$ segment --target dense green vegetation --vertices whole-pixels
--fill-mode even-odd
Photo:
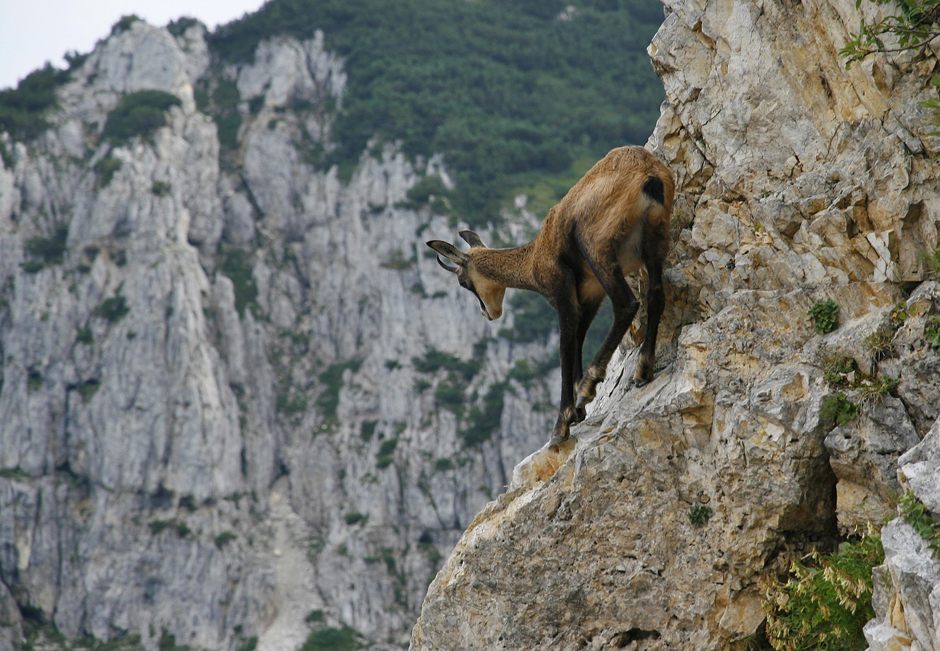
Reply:
[[[69,72],[56,69],[48,62],[45,67],[32,73],[20,81],[16,89],[0,90],[0,131],[7,131],[14,140],[32,140],[48,128],[49,124],[45,118],[47,111],[58,106],[55,90],[68,79]]]
[[[123,96],[116,107],[109,114],[102,135],[102,139],[108,139],[115,144],[125,143],[137,135],[149,139],[158,128],[166,125],[166,112],[171,106],[181,106],[181,100],[172,94],[157,90],[142,90]]]
[[[879,536],[873,532],[856,541],[844,543],[837,552],[830,554],[813,553],[801,560],[794,560],[790,569],[791,575],[786,584],[770,581],[764,584],[764,606],[767,613],[766,633],[768,642],[778,651],[790,651],[798,649],[816,649],[822,651],[860,651],[868,646],[861,628],[875,615],[871,603],[873,588],[872,569],[884,561],[884,552]]]
[[[271,0],[257,12],[219,28],[209,39],[214,52],[227,62],[249,62],[260,40],[282,33],[306,40],[318,29],[324,31],[327,47],[345,58],[348,84],[332,135],[338,149],[319,153],[321,167],[358,161],[370,138],[400,142],[405,153],[413,157],[442,152],[458,186],[447,198],[456,215],[476,224],[497,218],[499,208],[514,189],[531,185],[546,176],[584,173],[588,161],[596,160],[616,145],[645,143],[656,119],[663,92],[644,51],[662,18],[660,4],[652,0],[521,0],[516,2],[429,0]]]

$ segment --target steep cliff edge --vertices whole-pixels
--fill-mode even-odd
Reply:
[[[873,56],[847,70],[838,53],[861,18],[853,2],[807,0],[803,3],[666,1],[666,20],[648,50],[668,95],[649,147],[671,166],[677,177],[676,239],[660,368],[653,383],[638,389],[629,386],[634,349],[624,346],[571,445],[557,452],[544,448],[517,466],[509,490],[477,516],[432,584],[412,636],[412,649],[707,649],[742,648],[765,620],[756,582],[815,544],[824,546],[870,521],[881,522],[902,487],[935,509],[936,438],[940,411],[940,354],[925,341],[925,327],[940,308],[940,286],[928,281],[921,253],[938,249],[940,218],[940,143],[919,103],[934,96],[928,81],[937,68],[937,50],[920,55]],[[897,520],[885,531],[886,565],[877,574],[894,578],[876,589],[877,619],[868,627],[873,650],[893,643],[934,649],[937,564],[909,526]],[[818,335],[808,313],[815,303],[830,300],[840,307],[840,328]],[[841,392],[862,407],[857,417],[839,426],[822,407]],[[883,349],[865,338],[888,327]],[[856,361],[839,378],[832,360]],[[869,24],[878,6],[861,3]],[[928,436],[903,458],[900,479],[897,458]],[[892,309],[905,317],[888,325]]]

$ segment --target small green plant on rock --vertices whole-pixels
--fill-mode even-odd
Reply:
[[[843,392],[839,392],[837,395],[829,398],[822,403],[820,411],[820,416],[822,421],[841,425],[845,425],[856,417],[860,410],[859,406],[851,402]]]
[[[829,299],[825,301],[818,301],[812,306],[808,312],[809,316],[813,319],[816,332],[820,334],[825,334],[835,330],[838,326],[840,307],[833,301]]]
[[[706,524],[713,514],[713,510],[709,507],[696,502],[694,502],[689,512],[689,520],[692,525],[700,528]]]
[[[924,336],[929,344],[936,352],[940,353],[940,317],[931,317],[926,323],[924,329]]]
[[[908,491],[899,499],[898,509],[901,516],[916,532],[922,538],[926,540],[935,557],[940,557],[940,523],[936,522],[926,509],[925,505],[916,498],[912,491]]]

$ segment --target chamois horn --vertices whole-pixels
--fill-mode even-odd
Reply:
[[[487,248],[478,234],[470,230],[465,230],[458,233],[460,237],[472,247],[478,247]]]

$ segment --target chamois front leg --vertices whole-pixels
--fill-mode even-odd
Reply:
[[[574,391],[575,387],[574,378],[576,343],[576,339],[578,332],[578,308],[574,300],[573,283],[564,283],[570,289],[559,291],[555,298],[555,305],[558,312],[560,331],[560,367],[562,379],[561,386],[561,397],[558,417],[552,433],[549,445],[554,446],[568,439],[570,434],[570,424],[578,422],[578,412],[574,403]]]

